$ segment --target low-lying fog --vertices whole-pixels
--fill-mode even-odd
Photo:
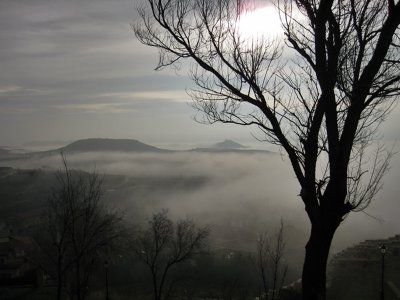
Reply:
[[[287,238],[292,247],[303,247],[309,230],[309,223],[305,213],[303,204],[298,196],[299,188],[287,159],[277,154],[257,152],[253,153],[240,153],[230,152],[212,153],[186,152],[133,154],[91,153],[68,156],[70,167],[90,171],[95,168],[99,173],[117,176],[107,176],[105,197],[118,208],[123,210],[126,216],[134,222],[141,222],[153,213],[163,208],[167,208],[173,218],[189,217],[202,224],[209,224],[214,232],[225,232],[224,240],[214,242],[222,246],[240,244],[242,248],[250,248],[254,246],[256,234],[263,231],[272,232],[282,218],[286,224],[288,234]],[[396,179],[400,177],[400,158],[395,156],[392,162],[393,168],[385,178],[384,189],[367,210],[368,214],[378,217],[382,222],[376,220],[363,213],[352,213],[338,231],[332,248],[337,250],[363,240],[391,236],[399,233],[400,223],[397,219],[399,208],[397,197],[400,193],[400,188]],[[60,156],[53,156],[10,162],[6,164],[16,168],[57,168],[61,161]]]

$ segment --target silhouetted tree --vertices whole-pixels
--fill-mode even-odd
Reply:
[[[284,255],[286,244],[284,237],[284,224],[282,220],[280,226],[275,234],[271,236],[266,232],[259,235],[257,242],[256,261],[256,265],[261,281],[263,288],[263,292],[267,300],[269,299],[274,300],[279,299],[279,294],[285,280],[288,268],[284,261]]]
[[[378,126],[385,118],[400,90],[399,32],[400,14],[400,2],[393,0],[378,1],[364,0],[279,0],[275,3],[280,14],[286,42],[272,41],[265,36],[250,40],[240,35],[240,22],[244,0],[148,0],[147,5],[140,8],[141,21],[133,26],[136,35],[143,44],[158,48],[160,52],[158,69],[172,65],[177,65],[187,58],[193,62],[190,74],[198,89],[191,92],[195,108],[204,113],[204,121],[211,123],[218,122],[258,127],[268,142],[278,145],[286,152],[301,189],[300,195],[311,223],[311,234],[307,245],[302,279],[304,299],[326,299],[326,264],[334,233],[346,215],[352,211],[364,209],[381,187],[381,179],[388,168],[388,156],[378,150],[372,167],[365,166],[365,150],[372,140]]]
[[[121,220],[116,213],[111,212],[101,200],[103,179],[95,172],[90,174],[70,169],[65,156],[62,154],[62,167],[57,174],[57,185],[53,187],[44,216],[44,226],[41,240],[41,247],[44,254],[42,265],[48,273],[54,276],[57,281],[57,299],[62,299],[64,286],[72,299],[83,300],[87,296],[89,279],[93,274],[94,268],[101,260],[101,254],[111,250],[115,243],[124,236]]]
[[[168,299],[174,283],[174,279],[169,278],[172,268],[177,265],[190,259],[204,249],[207,237],[209,233],[208,229],[202,227],[198,227],[190,220],[180,220],[174,224],[168,217],[165,210],[161,212],[154,214],[151,219],[146,230],[138,232],[133,244],[135,254],[147,266],[151,273],[155,300],[159,300]]]

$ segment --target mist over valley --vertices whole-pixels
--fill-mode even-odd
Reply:
[[[273,152],[253,150],[236,142],[227,140],[205,148],[182,150],[163,149],[143,143],[137,140],[105,139],[88,139],[76,141],[60,148],[45,151],[21,153],[6,149],[0,152],[1,219],[14,223],[21,216],[38,217],[54,181],[54,173],[61,165],[60,151],[65,153],[71,168],[89,172],[95,170],[105,176],[104,199],[114,208],[123,212],[126,219],[135,224],[142,224],[154,213],[166,208],[174,219],[189,217],[198,223],[211,226],[214,247],[229,248],[252,251],[258,234],[265,231],[272,232],[283,219],[287,227],[287,240],[290,247],[302,253],[309,228],[303,205],[298,196],[299,190],[289,163],[285,157]],[[391,173],[386,177],[384,189],[368,210],[369,216],[363,213],[353,213],[351,218],[345,220],[334,241],[333,252],[365,239],[385,237],[396,234],[399,229],[399,223],[391,212],[389,205],[380,205],[382,200],[388,203],[395,200],[393,195],[396,189],[396,176],[399,172],[397,156]]]

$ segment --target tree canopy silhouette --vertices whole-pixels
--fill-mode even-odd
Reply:
[[[168,66],[179,66],[185,59],[191,62],[190,76],[198,88],[190,91],[194,107],[204,114],[202,121],[212,123],[219,122],[259,127],[263,139],[280,147],[286,152],[300,186],[300,195],[311,223],[311,234],[307,246],[302,278],[304,299],[326,299],[326,264],[332,239],[336,230],[346,215],[352,211],[364,209],[381,187],[381,180],[388,168],[390,155],[380,147],[371,158],[366,151],[374,137],[380,123],[385,119],[400,91],[399,46],[400,2],[393,0],[377,1],[361,0],[279,0],[274,3],[281,20],[285,38],[270,39],[268,35],[249,38],[240,33],[240,19],[245,11],[247,1],[235,0],[146,0],[147,4],[138,9],[142,20],[133,25],[136,36],[142,43],[159,49],[158,70]],[[366,166],[369,159],[373,166]]]
[[[42,253],[39,258],[39,262],[46,272],[52,276],[57,281],[56,300],[64,299],[64,289],[72,299],[82,300],[87,298],[92,277],[105,255],[111,253],[123,239],[127,237],[121,219],[118,214],[110,210],[102,199],[103,189],[103,179],[95,172],[87,173],[69,168],[66,156],[62,153],[62,166],[56,174],[57,181],[53,188],[48,200],[44,215],[41,234],[39,241]]]
[[[155,300],[161,300],[169,298],[175,282],[170,277],[171,269],[184,262],[191,259],[205,249],[207,239],[209,232],[208,228],[196,226],[193,221],[186,219],[177,221],[175,225],[168,217],[167,210],[154,214],[148,223],[148,228],[137,233],[134,239],[133,248],[136,255],[147,267],[151,274],[153,286],[153,295]]]

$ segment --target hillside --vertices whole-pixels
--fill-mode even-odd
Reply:
[[[66,153],[72,153],[95,152],[103,152],[107,151],[124,152],[169,152],[166,150],[154,147],[133,139],[117,139],[95,138],[85,139],[76,141],[62,148],[58,149],[58,152],[62,151]]]
[[[385,271],[384,283],[385,299],[399,299],[400,295],[400,274],[398,271],[400,267],[400,235],[395,236],[387,239],[367,240],[346,249],[334,255],[330,262],[328,270],[329,270],[330,285],[331,289],[330,296],[330,300],[341,299],[347,300],[354,299],[372,300],[376,299],[381,290],[382,278],[382,259],[381,246],[385,245],[386,249],[385,256]]]
[[[196,148],[190,151],[199,152],[214,153],[219,152],[240,153],[244,154],[265,153],[269,154],[273,154],[275,153],[267,150],[257,150],[251,149],[239,143],[232,140],[225,139],[224,141],[216,143],[208,147]]]
[[[225,141],[217,143],[210,148],[217,149],[225,150],[228,149],[242,149],[246,148],[246,147],[234,141],[226,139]]]
[[[189,152],[204,152],[208,153],[223,152],[230,152],[246,154],[261,153],[268,153],[273,154],[275,153],[265,150],[255,150],[247,147],[234,141],[227,139],[221,142],[216,143],[207,147],[200,148],[196,148],[189,150],[169,150],[156,147],[134,139],[123,139],[101,138],[89,138],[75,141],[61,148],[54,148],[50,150],[40,151],[32,151],[14,152],[4,148],[0,148],[0,161],[11,160],[15,159],[20,160],[47,157],[60,154],[60,152],[68,154],[76,154],[94,152],[112,152],[135,153],[156,153]]]

